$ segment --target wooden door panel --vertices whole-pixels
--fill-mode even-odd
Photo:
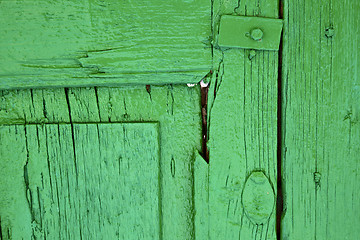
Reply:
[[[116,1],[65,1],[59,2],[14,0],[0,3],[0,88],[0,99],[0,200],[0,236],[4,239],[20,236],[48,236],[71,238],[79,237],[153,239],[356,239],[359,234],[359,173],[359,76],[359,2],[322,0],[317,2],[307,0],[231,1],[179,0],[168,2],[156,0],[146,2]],[[255,21],[258,30],[270,26],[272,21],[283,23],[282,44],[277,48],[278,36],[270,30],[262,31],[263,39],[251,36],[251,29],[237,40],[232,39],[233,27],[231,21],[239,16],[246,20],[247,16],[264,17],[270,25]],[[230,14],[226,39],[235,44],[219,44],[220,17]],[[196,83],[205,76],[211,78],[209,89],[203,89],[201,99],[199,87],[187,87],[184,83]],[[209,150],[209,165],[197,153],[202,150]],[[122,151],[126,147],[136,150],[134,154]],[[207,140],[207,149],[202,149],[202,140]],[[68,88],[71,86],[87,86],[87,88]],[[200,110],[200,97],[204,106]]]
[[[26,163],[26,149],[24,145],[24,126],[33,130],[35,149],[31,152],[36,153],[36,128],[54,128],[52,137],[54,157],[56,155],[59,141],[56,134],[58,125],[65,129],[61,136],[65,139],[62,147],[67,149],[68,158],[73,162],[73,153],[71,124],[74,130],[75,149],[83,149],[75,155],[85,164],[77,166],[79,172],[78,179],[86,180],[97,185],[100,172],[104,182],[115,183],[110,178],[119,171],[115,164],[114,169],[105,166],[104,157],[118,154],[124,144],[120,137],[124,135],[122,125],[130,127],[129,134],[138,134],[131,146],[139,151],[146,151],[155,154],[155,140],[159,145],[160,159],[156,160],[160,167],[155,169],[156,173],[161,170],[160,178],[152,179],[155,175],[149,176],[147,182],[152,182],[154,186],[161,186],[161,197],[159,201],[161,212],[160,220],[156,218],[145,224],[160,224],[161,238],[166,239],[192,239],[195,235],[195,211],[193,185],[194,180],[193,165],[195,156],[194,152],[201,151],[202,141],[201,133],[200,94],[198,87],[176,86],[150,87],[140,86],[109,88],[34,89],[30,90],[1,91],[0,112],[0,122],[4,129],[11,127],[14,132],[7,146],[22,146],[13,151],[1,152],[1,158],[5,155],[11,155],[14,160],[18,159],[15,166],[5,163],[0,166],[7,174],[0,175],[0,182],[4,184],[4,189],[15,191],[19,199],[13,197],[8,201],[0,201],[1,209],[0,213],[2,237],[8,239],[7,234],[13,236],[26,229],[31,229],[30,222],[25,224],[13,216],[17,214],[31,216],[31,211],[25,197],[24,167]],[[73,203],[80,208],[69,212],[76,211],[75,219],[80,219],[84,224],[93,221],[94,229],[102,227],[98,224],[99,219],[109,230],[101,229],[102,233],[116,233],[106,217],[93,208],[100,205],[98,198],[111,198],[111,194],[103,195],[108,191],[113,194],[114,190],[101,188],[86,195],[87,188],[83,187],[82,197],[78,192],[77,197],[87,199],[85,204]],[[120,202],[121,193],[121,177],[141,177],[151,172],[155,165],[141,166],[146,159],[144,153],[138,152],[131,172],[117,176],[119,183],[114,187],[118,193],[113,200],[105,200],[102,206],[105,214],[112,214],[110,207],[105,209],[106,201]],[[65,174],[67,165],[60,161],[55,169]],[[147,208],[156,205],[157,194],[155,198],[147,198]],[[28,179],[37,179],[40,173],[28,171]],[[100,146],[102,159],[94,158],[93,164],[88,164],[92,156],[98,154]],[[103,133],[100,145],[97,134],[97,124]],[[71,178],[71,185],[76,186],[76,178]],[[91,230],[84,229],[82,234],[90,234]],[[123,231],[133,224],[122,226]],[[66,177],[61,180],[59,175],[59,181],[66,183]],[[130,185],[122,187],[122,189],[131,189]],[[32,191],[35,199],[37,193],[36,189]],[[36,234],[44,234],[44,228]],[[114,203],[114,208],[118,211],[118,205]],[[91,132],[87,138],[84,133]],[[201,173],[208,171],[203,167]],[[142,136],[144,131],[150,134]],[[9,205],[11,209],[3,211]],[[83,212],[89,208],[89,214]],[[137,193],[132,191],[136,199]],[[2,145],[2,150],[8,148]],[[44,196],[40,195],[40,202]],[[138,171],[147,172],[138,174]]]
[[[1,169],[6,169],[6,165],[15,165],[12,171],[2,172],[10,180],[23,181],[26,190],[19,194],[18,189],[3,185],[1,190],[2,202],[7,202],[6,207],[2,204],[1,213],[12,217],[20,225],[13,225],[11,239],[30,238],[45,239],[158,239],[161,235],[161,204],[159,169],[160,164],[158,128],[158,123],[115,123],[111,124],[59,124],[33,125],[2,126],[0,138],[4,144],[1,145]],[[30,211],[17,211],[19,202],[28,206]],[[9,220],[3,217],[2,225]],[[16,178],[23,175],[23,179]]]
[[[183,0],[169,1],[160,0],[144,1],[102,1],[98,0],[82,1],[51,1],[45,0],[33,2],[25,0],[3,1],[0,8],[0,23],[2,27],[0,31],[0,89],[45,87],[94,86],[104,85],[111,86],[127,83],[163,84],[168,83],[193,83],[198,82],[211,70],[211,1],[203,0],[187,1]]]

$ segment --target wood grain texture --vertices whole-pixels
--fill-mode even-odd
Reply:
[[[275,239],[275,206],[265,224],[254,224],[246,214],[242,205],[242,194],[246,180],[253,171],[262,171],[269,180],[276,198],[277,191],[274,187],[277,180],[277,158],[276,154],[277,142],[277,91],[278,53],[274,51],[256,51],[256,55],[250,60],[249,55],[251,50],[222,48],[214,50],[214,63],[219,63],[210,84],[209,95],[209,144],[210,157],[209,184],[210,223],[209,239]],[[214,1],[214,33],[218,32],[218,25],[220,16],[225,14],[267,17],[278,18],[278,1]]]
[[[284,185],[285,201],[284,217],[282,223],[282,239],[358,239],[360,234],[359,226],[360,222],[360,187],[359,183],[360,177],[359,163],[360,149],[360,117],[359,113],[360,85],[359,73],[360,65],[359,57],[360,49],[360,1],[335,1],[331,0],[315,1],[302,0],[300,1],[284,1],[284,14],[285,24],[284,28],[283,69],[282,77],[283,87],[283,142],[282,173]]]
[[[211,70],[211,2],[206,0],[198,0],[192,1],[180,0],[172,1],[154,0],[145,2],[92,0],[86,1],[49,1],[45,0],[34,2],[23,0],[3,1],[0,8],[0,23],[2,27],[0,31],[0,89],[45,87],[96,86],[112,86],[127,83],[142,83],[153,84],[198,82]]]
[[[30,213],[26,197],[24,173],[24,167],[26,163],[27,157],[25,135],[24,127],[20,125],[16,125],[12,127],[0,127],[0,175],[0,219],[1,239],[19,239],[24,238],[31,233],[31,221],[29,225]],[[14,150],[15,145],[17,150],[15,152]],[[15,234],[13,229],[17,229]]]
[[[209,180],[209,164],[196,152],[195,160],[194,165],[194,195],[195,217],[195,238],[193,239],[200,240],[208,240],[209,228],[209,184],[208,186]]]
[[[10,142],[17,144],[2,146],[10,149],[1,148],[1,168],[5,167],[13,162],[18,167],[7,174],[9,178],[22,176],[24,186],[20,188],[14,188],[6,186],[1,190],[7,204],[2,204],[1,213],[5,222],[12,222],[16,219],[21,219],[22,225],[12,227],[10,239],[94,239],[158,239],[161,235],[161,197],[159,160],[158,123],[127,123],[123,124],[67,124],[25,125],[19,131],[21,139],[15,134],[9,134],[21,126],[1,126],[1,141]],[[22,208],[29,208],[24,211],[18,211],[17,201],[8,201],[10,196],[15,196],[19,201],[24,200],[15,194],[20,189],[25,191],[21,196],[25,197],[27,204]],[[23,158],[17,159],[16,154],[21,154]],[[10,154],[5,155],[4,150]],[[23,152],[17,150],[19,147]]]
[[[194,239],[194,213],[193,192],[194,180],[193,176],[194,150],[201,151],[201,136],[200,93],[198,87],[190,88],[183,86],[176,86],[148,87],[144,86],[127,86],[116,88],[78,88],[1,91],[0,104],[0,121],[1,125],[18,124],[60,124],[95,123],[159,122],[159,129],[160,159],[162,199],[161,205],[162,213],[162,239]],[[12,235],[13,227],[12,222],[5,221],[4,215],[0,212],[2,232],[4,238],[7,228]],[[23,186],[19,193],[24,194],[24,182],[16,180],[18,184],[16,188]],[[26,163],[19,161],[20,170]],[[1,176],[0,181],[12,181]],[[23,178],[23,170],[16,176]],[[24,211],[29,213],[30,210],[25,208]]]

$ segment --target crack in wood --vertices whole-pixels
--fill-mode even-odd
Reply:
[[[204,84],[202,87],[200,84],[201,92],[201,106],[202,126],[202,156],[207,163],[209,163],[209,151],[207,147],[208,135],[208,123],[207,125],[208,117],[207,113],[208,109],[208,98],[209,84]],[[213,74],[211,70],[209,74]]]
[[[284,201],[282,181],[282,174],[283,144],[283,118],[282,120],[283,114],[283,107],[282,103],[283,99],[282,94],[283,96],[282,83],[282,61],[283,43],[283,39],[281,35],[280,41],[278,59],[278,93],[277,116],[277,182],[276,189],[277,187],[276,206],[276,224],[275,228],[276,234],[277,239],[281,240],[281,225],[282,217],[284,213]],[[283,20],[283,1],[279,0],[279,18]]]
[[[76,176],[76,181],[78,186],[78,173],[76,153],[75,140],[74,126],[72,120],[71,110],[69,96],[69,88],[64,88],[66,97],[66,101],[68,108],[69,118],[71,129],[72,142],[73,150],[74,164]]]

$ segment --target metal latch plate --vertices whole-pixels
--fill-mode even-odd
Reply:
[[[249,49],[268,50],[278,50],[279,48],[281,33],[283,25],[283,19],[277,19],[258,17],[237,16],[229,15],[223,15],[220,20],[220,26],[218,40],[218,44],[220,47],[241,48]]]

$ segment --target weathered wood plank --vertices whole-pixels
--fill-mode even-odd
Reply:
[[[195,153],[194,172],[194,194],[195,216],[195,238],[193,239],[200,240],[209,240],[209,185],[208,187],[209,179],[209,171],[208,164],[198,152]]]
[[[6,127],[0,126],[0,208],[0,227],[1,239],[26,239],[31,233],[30,211],[29,211],[27,199],[27,194],[25,189],[24,166],[27,160],[26,144],[25,137],[26,134],[24,126],[20,125]],[[17,151],[13,151],[15,146]],[[17,231],[13,231],[13,229],[17,229]]]
[[[282,239],[358,239],[360,234],[359,227],[360,223],[359,184],[360,177],[359,173],[360,139],[359,108],[360,86],[359,72],[360,66],[359,56],[360,50],[360,1],[334,1],[330,0],[316,1],[300,0],[302,1],[285,1],[284,12],[285,25],[284,29],[283,68],[282,80],[283,96],[282,103],[283,127],[282,172],[285,197],[284,215],[282,223]]]
[[[163,239],[192,239],[194,235],[193,172],[194,150],[201,151],[201,137],[200,92],[198,87],[190,88],[183,86],[142,86],[127,86],[116,88],[81,88],[34,90],[0,91],[0,124],[74,123],[85,123],[90,121],[94,123],[129,122],[159,122],[159,131],[161,151],[161,181],[163,201],[162,206],[163,224],[162,222]]]
[[[158,123],[126,123],[124,124],[95,124],[27,125],[22,128],[23,133],[21,141],[17,141],[19,137],[7,133],[1,136],[2,141],[16,143],[8,149],[1,152],[2,159],[9,150],[9,157],[15,166],[24,165],[7,173],[8,178],[23,183],[25,187],[15,188],[9,187],[4,189],[3,195],[14,194],[17,201],[0,204],[12,210],[1,208],[2,218],[5,222],[17,218],[22,218],[23,226],[13,226],[11,239],[29,238],[42,239],[88,239],[92,238],[103,239],[158,239],[161,235],[161,195],[159,160]],[[29,208],[20,213],[17,209],[17,203],[22,200],[28,203],[21,208]],[[4,131],[11,131],[21,126],[1,126]],[[12,158],[14,153],[23,155],[21,159]],[[1,166],[6,168],[9,162],[1,160]],[[28,232],[22,232],[23,227],[27,227]],[[20,194],[13,191],[23,190]],[[20,147],[23,151],[16,151]]]
[[[5,90],[0,92],[1,101],[0,102],[0,124],[46,123],[57,122],[70,122],[68,108],[64,89],[29,89],[31,90],[11,91]]]
[[[210,239],[275,239],[275,205],[270,213],[257,212],[265,215],[267,220],[263,222],[257,220],[251,215],[247,215],[244,209],[242,196],[245,183],[253,171],[259,171],[263,172],[273,191],[260,193],[260,198],[265,199],[263,194],[272,196],[276,199],[277,165],[277,91],[278,51],[255,51],[255,56],[248,57],[253,53],[251,50],[222,48],[214,51],[214,62],[219,64],[215,70],[214,77],[211,81],[209,92],[209,136],[210,168],[209,173]],[[218,25],[220,16],[225,14],[269,17],[278,18],[278,1],[214,1],[214,33],[218,32]],[[253,200],[253,206],[248,209],[256,208],[257,200]],[[264,186],[259,182],[259,189],[269,189]],[[254,196],[258,194],[254,188]]]
[[[210,43],[211,27],[211,1],[203,0],[187,1],[183,0],[173,1],[154,0],[145,2],[92,0],[88,1],[40,1],[34,2],[22,0],[2,2],[0,10],[0,23],[2,27],[0,31],[0,89],[45,87],[96,86],[113,86],[126,83],[142,83],[153,84],[198,82],[211,70],[211,47]]]
[[[145,86],[138,88],[132,88],[126,87],[114,89],[112,88],[98,88],[101,121],[151,121],[156,119],[160,124],[162,167],[161,166],[163,179],[162,181],[163,197],[164,201],[162,202],[163,216],[163,233],[164,239],[192,239],[194,235],[193,208],[193,175],[191,171],[194,159],[193,155],[194,149],[201,152],[201,139],[202,131],[201,126],[200,103],[200,92],[198,87],[193,88],[189,88],[185,86],[171,86],[159,87],[152,86],[147,91]]]

